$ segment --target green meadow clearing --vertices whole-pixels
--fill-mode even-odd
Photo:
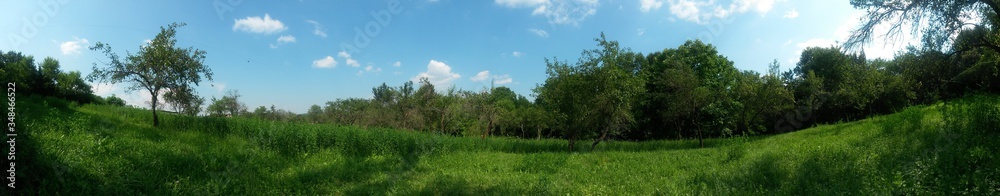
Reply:
[[[620,195],[680,194],[735,195],[847,195],[947,194],[1000,195],[1000,145],[997,141],[1000,135],[1000,96],[973,96],[955,101],[908,108],[898,113],[851,122],[820,126],[784,134],[706,140],[706,148],[698,148],[697,140],[640,142],[613,141],[601,144],[592,152],[587,144],[569,153],[566,140],[457,137],[411,131],[312,124],[293,124],[252,119],[196,117],[161,115],[161,127],[150,127],[150,111],[104,105],[77,105],[56,99],[32,97],[18,99],[19,122],[25,131],[18,139],[18,182],[22,191],[47,195],[60,194],[87,195],[111,193],[125,195],[148,194],[211,195],[222,194],[279,195],[289,194],[378,195]]]

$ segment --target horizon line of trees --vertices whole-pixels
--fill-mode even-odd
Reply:
[[[179,114],[262,118],[272,120],[406,129],[444,134],[482,137],[497,136],[528,138],[562,138],[572,141],[594,139],[592,147],[609,138],[624,140],[685,139],[788,132],[815,124],[860,119],[873,115],[889,113],[914,104],[925,104],[961,96],[971,92],[1000,93],[995,52],[988,50],[972,50],[956,55],[934,50],[911,47],[890,60],[865,58],[864,54],[851,54],[839,47],[809,47],[802,52],[799,63],[791,70],[779,73],[778,62],[771,62],[769,72],[740,71],[711,45],[697,40],[688,41],[676,48],[644,54],[620,46],[602,36],[596,39],[598,48],[584,51],[579,61],[573,64],[555,58],[546,60],[548,79],[533,89],[536,100],[531,100],[503,86],[491,87],[476,91],[455,89],[439,90],[425,78],[416,83],[410,81],[398,86],[382,85],[372,88],[372,99],[352,98],[330,101],[322,106],[313,104],[304,115],[261,105],[250,112],[237,91],[230,91],[220,99],[212,98],[202,112],[203,99],[189,90],[169,89],[164,96],[168,98],[166,104]],[[21,84],[19,91],[62,98],[82,103],[126,104],[119,97],[96,97],[77,72],[61,72],[57,60],[48,57],[37,65],[31,56],[9,51],[0,55],[0,75]],[[180,94],[188,98],[172,98]]]
[[[237,116],[304,122],[403,129],[453,135],[486,137],[499,136],[526,138],[560,138],[572,141],[593,140],[592,147],[609,138],[623,140],[691,139],[744,135],[782,133],[810,127],[815,124],[862,119],[874,115],[891,113],[912,105],[932,103],[977,92],[1000,93],[1000,81],[996,75],[997,65],[995,54],[987,50],[975,50],[958,55],[949,55],[941,51],[911,47],[890,60],[880,59],[867,59],[863,53],[850,53],[838,46],[806,48],[794,68],[781,73],[778,61],[771,62],[767,73],[736,69],[731,61],[717,52],[714,46],[693,39],[677,47],[646,54],[634,52],[602,36],[596,39],[598,48],[584,51],[579,61],[573,64],[555,58],[546,60],[548,79],[534,88],[535,101],[501,86],[491,87],[476,91],[451,88],[441,91],[425,79],[416,84],[410,80],[397,87],[383,84],[372,89],[373,99],[349,98],[330,101],[323,105],[312,105],[305,114],[275,114],[275,110],[261,106],[252,112],[247,112],[244,105]],[[220,100],[226,100],[239,95],[230,95]]]

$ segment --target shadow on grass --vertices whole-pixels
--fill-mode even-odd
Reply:
[[[429,184],[412,194],[417,195],[537,195],[540,193],[532,193],[531,191],[515,185],[505,184],[490,186],[475,185],[475,184],[454,176],[446,175],[441,175],[434,178]]]

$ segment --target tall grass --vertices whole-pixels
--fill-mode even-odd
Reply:
[[[996,194],[1000,191],[995,122],[1000,118],[996,97],[980,96],[946,104],[910,108],[900,113],[854,122],[823,126],[783,135],[708,140],[704,149],[694,141],[608,142],[591,151],[583,146],[568,153],[566,141],[549,139],[537,140],[456,137],[400,130],[276,122],[255,119],[196,117],[161,114],[161,127],[150,127],[151,114],[145,110],[98,105],[77,106],[60,100],[36,97],[20,103],[28,133],[25,168],[19,174],[28,186],[19,190],[31,194],[177,194],[190,195],[241,194],[264,195],[283,194],[497,194],[501,195],[592,194],[688,194],[753,195],[792,194],[797,195],[884,194]]]

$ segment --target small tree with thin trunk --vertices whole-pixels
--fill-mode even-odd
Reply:
[[[126,91],[145,90],[151,95],[151,107],[153,114],[153,127],[158,126],[159,122],[157,114],[159,99],[162,90],[190,88],[190,84],[198,85],[203,76],[210,81],[212,80],[212,71],[203,64],[206,52],[198,49],[176,47],[176,28],[184,26],[184,23],[173,23],[165,27],[161,27],[161,32],[150,42],[145,45],[140,46],[139,52],[134,54],[128,53],[126,57],[122,58],[112,51],[110,45],[99,42],[89,49],[102,52],[109,58],[111,62],[105,62],[106,67],[99,67],[95,62],[93,72],[88,76],[88,80],[92,82],[99,80],[110,83],[130,83]]]

